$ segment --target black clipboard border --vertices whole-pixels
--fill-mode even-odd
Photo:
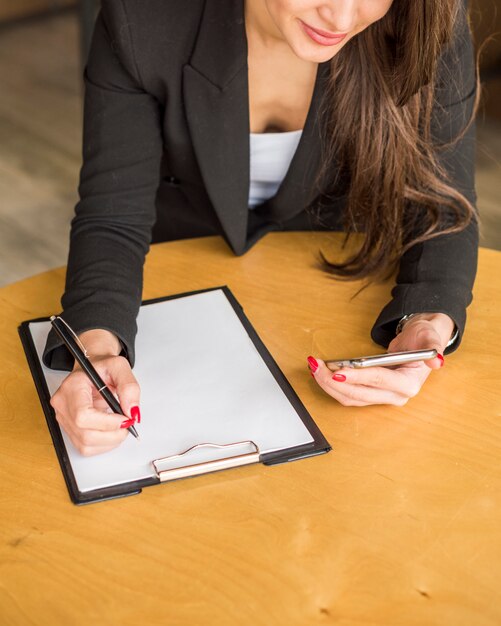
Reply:
[[[58,459],[72,503],[79,505],[124,497],[141,493],[143,487],[161,484],[158,478],[154,477],[84,492],[79,491],[59,425],[55,417],[55,413],[50,403],[50,395],[29,328],[30,323],[49,321],[48,316],[22,322],[18,330],[28,363],[38,394]],[[146,306],[164,301],[182,298],[218,290],[224,293],[261,357],[298,415],[313,438],[311,443],[284,450],[262,454],[259,458],[264,465],[274,465],[301,459],[329,452],[331,447],[259,336],[244,312],[243,308],[227,286],[218,286],[209,288],[165,296],[143,301],[140,306]]]

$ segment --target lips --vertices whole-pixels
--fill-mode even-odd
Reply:
[[[339,44],[347,35],[347,33],[334,33],[327,31],[315,28],[299,20],[301,26],[303,30],[312,40],[321,45],[327,46],[331,46]]]

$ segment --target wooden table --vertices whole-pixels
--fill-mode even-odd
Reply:
[[[204,626],[414,625],[497,626],[501,623],[501,408],[499,388],[501,253],[483,249],[467,333],[460,351],[446,358],[445,368],[432,373],[421,393],[404,407],[345,408],[323,394],[310,377],[305,364],[306,355],[339,355],[377,352],[368,335],[373,320],[390,293],[391,284],[372,286],[351,300],[359,285],[335,282],[315,267],[318,248],[327,250],[332,234],[270,234],[245,256],[235,258],[220,239],[212,238],[156,245],[147,257],[144,298],[226,284],[232,289],[259,333],[335,450],[326,455],[276,467],[252,466],[145,489],[141,495],[77,508],[70,501],[16,331],[19,321],[58,312],[65,270],[54,270],[1,289],[0,349],[1,493],[0,623],[7,626],[48,624],[70,626],[94,624]]]

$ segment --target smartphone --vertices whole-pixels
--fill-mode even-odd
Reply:
[[[416,361],[422,361],[431,359],[437,356],[437,350],[433,349],[423,350],[388,353],[377,355],[360,357],[349,359],[343,359],[325,360],[326,365],[330,370],[335,371],[344,367],[348,367],[360,369],[365,368],[379,366],[392,366],[399,365]]]

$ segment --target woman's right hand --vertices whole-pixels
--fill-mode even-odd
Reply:
[[[118,396],[120,404],[125,413],[133,421],[128,421],[123,416],[112,413],[107,404],[86,375],[77,364],[51,399],[51,404],[55,411],[57,421],[69,436],[73,444],[82,455],[89,456],[106,452],[116,447],[125,440],[128,434],[127,427],[140,420],[139,402],[140,390],[127,359],[119,355],[121,347],[117,337],[108,331],[97,329],[80,334],[80,338],[87,351],[96,370],[112,392]]]

